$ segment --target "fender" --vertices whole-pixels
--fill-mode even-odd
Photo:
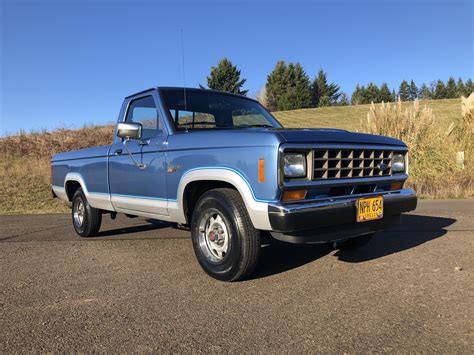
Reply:
[[[66,186],[67,182],[71,181],[75,181],[79,183],[85,195],[87,200],[92,207],[103,210],[114,211],[114,209],[111,202],[111,198],[109,193],[105,193],[89,192],[86,185],[84,180],[81,174],[75,172],[71,172],[66,175],[64,183],[63,191],[66,196],[66,200],[68,200],[66,192]]]
[[[184,192],[187,185],[192,182],[197,181],[204,181],[209,180],[222,181],[230,184],[234,186],[240,194],[244,202],[252,222],[255,228],[261,230],[271,230],[268,212],[268,203],[274,200],[265,200],[257,199],[254,194],[250,184],[243,175],[236,170],[227,167],[209,168],[204,167],[202,168],[197,168],[186,171],[181,178],[178,186],[177,197],[176,201],[168,200],[168,209],[171,219],[181,223],[186,223],[186,218],[184,212]]]

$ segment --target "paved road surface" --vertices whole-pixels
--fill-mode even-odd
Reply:
[[[127,352],[134,351],[289,351],[356,352],[415,351],[461,353],[474,353],[474,200],[455,201],[422,201],[417,211],[403,217],[402,226],[379,234],[368,246],[356,252],[333,252],[322,246],[268,246],[263,248],[261,262],[253,279],[232,284],[215,281],[204,274],[195,260],[188,232],[145,220],[120,217],[115,221],[105,218],[101,236],[83,240],[73,233],[69,215],[0,216],[0,352],[24,351],[103,350]]]

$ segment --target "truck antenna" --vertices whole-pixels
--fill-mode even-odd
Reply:
[[[183,81],[184,104],[185,112],[187,112],[187,107],[186,88],[186,81],[185,70],[184,43],[184,32],[182,28],[181,29],[181,37],[182,61]],[[186,132],[188,132],[188,125],[186,120],[185,125]]]

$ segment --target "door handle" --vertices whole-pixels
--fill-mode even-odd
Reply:
[[[123,153],[123,149],[118,149],[114,151],[114,155],[121,155]]]

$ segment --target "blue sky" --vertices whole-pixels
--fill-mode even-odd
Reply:
[[[26,130],[53,129],[59,127],[78,127],[92,123],[99,124],[115,121],[124,96],[156,85],[183,86],[181,54],[181,28],[184,32],[186,86],[205,85],[210,68],[225,56],[237,65],[247,80],[246,87],[253,96],[265,83],[267,75],[279,59],[300,62],[312,79],[320,67],[328,73],[329,80],[337,82],[349,95],[357,84],[372,81],[379,84],[385,81],[392,87],[397,87],[402,79],[413,79],[418,83],[451,76],[467,79],[474,76],[473,32],[473,4],[471,0],[337,1],[178,1],[102,0],[88,1],[66,0],[1,0],[1,40],[0,135]]]

